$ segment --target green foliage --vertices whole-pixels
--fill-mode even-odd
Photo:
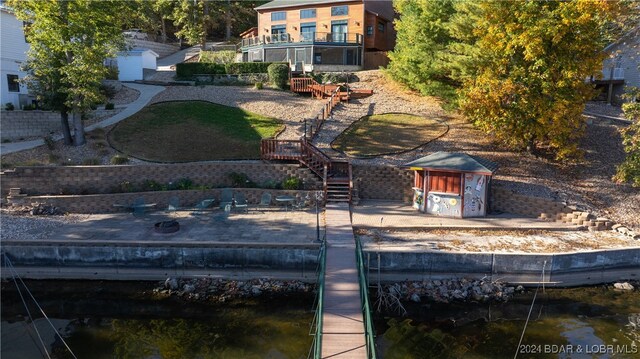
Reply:
[[[177,0],[174,6],[173,16],[174,24],[178,26],[180,30],[176,32],[176,36],[186,39],[187,42],[193,45],[198,44],[204,45],[206,40],[207,30],[209,27],[212,19],[209,13],[209,2],[205,0]]]
[[[110,159],[110,163],[113,165],[120,165],[129,163],[129,158],[125,156],[118,155],[115,155]]]
[[[106,103],[105,106],[105,110],[113,110],[115,109],[115,105],[112,103]]]
[[[158,181],[150,180],[145,180],[141,183],[140,187],[141,191],[160,191],[164,189],[164,186],[157,182]]]
[[[32,104],[27,104],[22,107],[22,110],[27,111],[32,111],[36,109],[36,106]]]
[[[116,191],[114,192],[118,192],[127,193],[134,192],[136,191],[136,187],[135,186],[132,182],[128,181],[124,181],[120,182]]]
[[[297,190],[301,188],[302,186],[302,180],[296,177],[289,177],[283,181],[282,184],[282,188],[288,190]]]
[[[194,185],[192,180],[188,178],[181,178],[174,182],[170,182],[167,187],[168,190],[188,190],[193,189]]]
[[[226,73],[231,74],[236,74],[259,73],[268,73],[268,68],[273,64],[285,64],[287,63],[273,62],[274,63],[268,62],[247,62],[245,63],[234,63],[226,65]]]
[[[105,75],[105,79],[110,80],[118,80],[119,72],[118,68],[114,66],[109,66],[111,67],[107,67],[107,71]]]
[[[177,63],[176,66],[176,73],[177,77],[182,78],[190,78],[197,74],[225,74],[225,66],[220,64],[212,63]]]
[[[201,51],[200,53],[199,62],[203,63],[207,63],[226,64],[234,63],[236,59],[236,51],[224,50],[226,51]]]
[[[623,96],[628,102],[624,103],[622,107],[626,118],[630,120],[631,124],[622,130],[623,143],[625,152],[627,153],[625,160],[617,167],[617,172],[614,179],[620,182],[630,182],[635,187],[640,187],[640,101],[640,88],[634,87],[627,87],[626,92]]]
[[[341,83],[354,82],[358,80],[357,76],[351,73],[337,72],[327,72],[320,74],[316,79],[317,82],[324,83]]]
[[[259,90],[263,89],[263,83],[261,82],[256,82],[254,86],[255,88],[255,89]]]
[[[87,112],[91,104],[102,102],[102,96],[99,90],[101,80],[105,78],[108,69],[102,64],[106,58],[113,57],[124,44],[121,30],[124,24],[124,10],[127,6],[126,2],[118,1],[91,1],[85,0],[63,1],[12,0],[6,4],[15,12],[17,19],[30,23],[26,36],[30,44],[27,63],[28,76],[27,81],[38,98],[51,105],[50,108],[66,113],[73,113],[75,130],[74,145],[82,145],[85,141],[83,124],[79,115]]]
[[[448,23],[454,14],[454,0],[433,1],[399,0],[394,2],[395,9],[402,16],[394,22],[397,33],[397,41],[394,50],[388,54],[391,61],[387,70],[394,79],[423,94],[451,99],[455,94],[454,90],[456,83],[451,77],[450,64],[445,51],[453,39],[449,31]]]
[[[280,189],[282,188],[282,184],[274,180],[269,180],[265,182],[264,182],[261,187],[267,189]]]
[[[87,158],[82,161],[82,165],[90,166],[91,165],[100,165],[101,163],[100,159],[96,158]]]
[[[283,89],[285,88],[288,80],[290,67],[286,64],[278,63],[274,63],[268,66],[267,70],[269,77],[269,81],[273,84],[278,88]]]
[[[52,136],[48,135],[43,138],[43,140],[46,146],[49,150],[54,150],[56,146],[56,142],[54,140]]]
[[[100,87],[100,91],[103,96],[107,99],[111,99],[116,95],[116,91],[114,87],[109,85],[101,84]]]
[[[13,103],[9,102],[5,104],[5,110],[9,111],[13,111],[15,109]]]
[[[231,181],[233,187],[244,187],[245,183],[249,182],[248,176],[243,173],[239,173],[233,172],[229,174],[229,177]]]

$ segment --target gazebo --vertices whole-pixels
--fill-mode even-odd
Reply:
[[[488,198],[489,198],[491,178],[497,169],[499,165],[486,159],[462,153],[437,152],[402,165],[415,172],[413,206],[420,211],[435,215],[461,218],[486,216]]]

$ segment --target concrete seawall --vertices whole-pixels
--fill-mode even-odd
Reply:
[[[500,280],[515,284],[529,285],[538,283],[541,279],[550,286],[577,286],[632,279],[640,279],[640,248],[619,249],[555,254],[450,253],[441,252],[391,251],[377,251],[372,248],[364,248],[365,263],[368,270],[370,283],[375,283],[379,279],[383,281],[425,280],[455,277],[463,277],[473,279],[487,278],[491,280]]]
[[[156,242],[115,242],[93,241],[72,242],[64,241],[10,241],[3,243],[2,249],[22,277],[29,278],[122,279],[132,280],[143,279],[162,279],[168,276],[209,276],[238,279],[269,277],[280,279],[298,279],[308,281],[315,281],[318,261],[319,244],[265,244],[243,243],[201,242],[180,243]],[[12,275],[6,270],[1,273],[3,277]]]

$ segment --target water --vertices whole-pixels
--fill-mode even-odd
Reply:
[[[532,300],[532,292],[506,303],[496,304],[425,304],[407,305],[408,317],[401,317],[394,313],[375,314],[379,357],[386,359],[407,358],[514,358]],[[518,358],[640,358],[640,291],[620,292],[602,287],[554,289],[539,292],[518,353]]]
[[[148,294],[153,284],[141,282],[99,282],[31,281],[26,283],[78,358],[302,358],[306,358],[312,343],[309,334],[309,325],[312,320],[313,294],[304,294],[218,303],[188,303],[176,298],[155,298]],[[1,358],[6,359],[46,358],[32,324],[25,320],[26,312],[12,283],[3,283],[2,289]],[[34,321],[49,352],[56,358],[71,358],[61,341],[56,339],[54,332],[35,307],[30,305],[31,314],[38,318]]]

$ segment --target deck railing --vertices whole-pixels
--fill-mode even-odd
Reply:
[[[313,354],[313,359],[321,359],[322,347],[322,341],[323,321],[322,321],[324,306],[324,293],[325,281],[326,257],[326,229],[325,231],[325,240],[322,241],[318,258],[318,277],[317,281],[318,285],[318,290],[317,292],[315,313],[309,334],[314,336],[312,347],[309,354]],[[308,358],[312,356],[308,354]],[[315,329],[314,333],[311,332]]]
[[[367,359],[377,359],[375,344],[375,331],[373,325],[373,321],[371,313],[371,307],[369,302],[368,289],[368,282],[365,274],[363,257],[361,244],[359,240],[356,240],[356,254],[360,291],[363,315],[364,316],[365,338],[365,344],[367,352]]]
[[[296,140],[263,139],[261,142],[261,158],[267,160],[300,160],[302,153],[302,141]]]
[[[300,78],[291,78],[290,81],[290,90],[293,92],[304,93],[308,93],[312,92],[312,89],[308,86],[312,85],[316,85],[318,84],[313,78],[309,77],[302,77]]]
[[[241,47],[246,47],[268,44],[295,43],[303,43],[316,44],[320,43],[341,44],[354,44],[361,45],[363,42],[363,35],[358,33],[342,33],[320,32],[303,32],[305,33],[297,34],[281,33],[270,35],[264,35],[243,39],[241,43]]]

